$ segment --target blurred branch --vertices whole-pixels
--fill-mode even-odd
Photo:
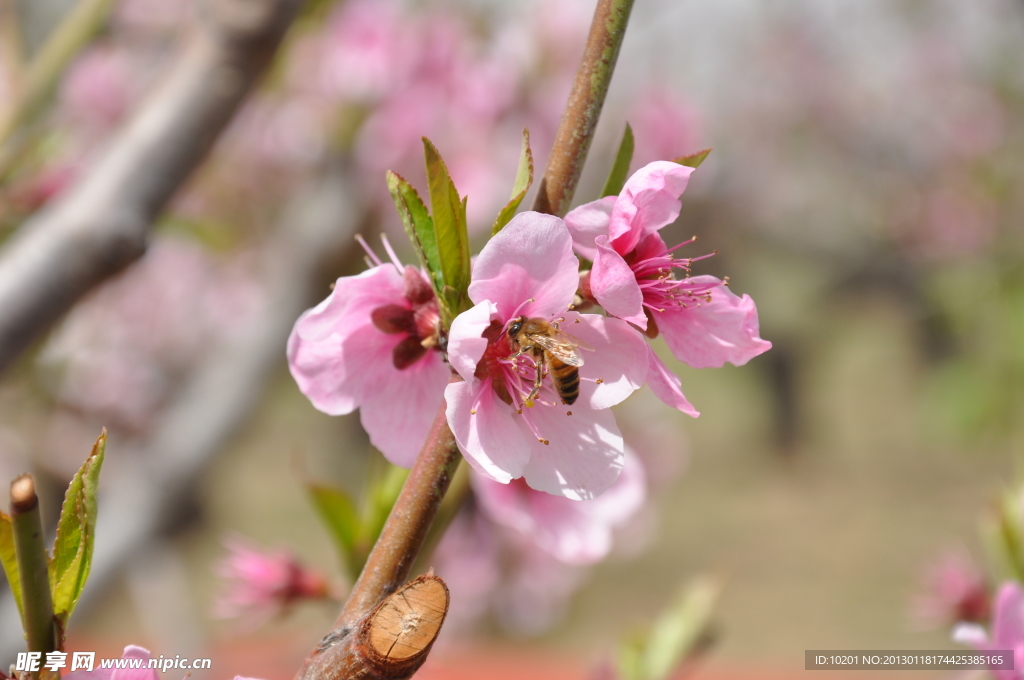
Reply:
[[[283,365],[285,342],[295,320],[314,297],[318,271],[342,249],[354,233],[359,210],[345,190],[349,176],[340,163],[330,168],[313,186],[295,196],[284,211],[275,235],[264,248],[265,262],[263,279],[271,295],[267,310],[195,368],[147,442],[132,450],[115,450],[106,463],[110,472],[118,475],[116,484],[107,484],[101,494],[97,536],[90,579],[78,608],[83,609],[99,599],[133,558],[145,558],[149,544],[180,511],[182,500],[191,494],[201,473],[247,418],[263,393],[264,385],[274,369]],[[16,627],[6,625],[19,617],[12,598],[7,597],[0,608],[0,664],[5,664],[25,645]]]
[[[634,0],[598,0],[581,64],[574,81],[567,105],[557,131],[554,145],[533,206],[535,211],[562,216],[568,211],[590,147],[619,53]]]
[[[24,44],[20,20],[15,0],[0,0],[0,65],[6,72],[6,76],[9,84],[14,93],[19,92],[24,68]],[[0,78],[5,76],[0,74]]]
[[[39,110],[49,97],[72,59],[104,25],[113,5],[113,0],[80,0],[56,28],[22,73],[12,74],[18,77],[17,97],[10,107],[0,110],[0,181],[6,176],[12,163],[19,155],[23,140],[16,134]],[[10,18],[15,18],[16,8],[11,0]],[[5,26],[4,33],[16,31],[15,24],[9,28]],[[20,44],[16,43],[7,49],[20,49]]]
[[[154,93],[112,141],[104,156],[65,195],[25,222],[0,253],[0,371],[6,368],[37,337],[93,287],[144,254],[149,230],[156,216],[205,155],[258,76],[264,71],[303,0],[210,0],[207,15],[162,87]]]

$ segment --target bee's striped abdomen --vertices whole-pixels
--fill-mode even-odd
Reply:
[[[580,381],[578,368],[567,364],[553,357],[549,357],[549,369],[556,391],[562,400],[568,405],[574,404],[579,395],[579,389]]]

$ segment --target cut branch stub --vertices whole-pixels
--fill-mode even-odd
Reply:
[[[310,680],[401,680],[411,677],[425,661],[446,617],[450,599],[445,582],[431,572],[409,582],[385,598],[352,626],[340,628],[328,634],[297,675],[297,679]]]
[[[360,646],[371,666],[378,668],[382,677],[407,677],[422,664],[439,632],[447,613],[450,598],[448,588],[442,580],[431,572],[413,580],[385,599],[365,620],[360,631]]]

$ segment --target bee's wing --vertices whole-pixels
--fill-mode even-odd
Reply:
[[[553,337],[538,335],[533,335],[530,340],[536,345],[542,348],[559,360],[568,365],[578,367],[584,364],[583,358],[577,353],[575,343],[566,341],[560,337]]]
[[[581,339],[561,329],[557,329],[553,333],[551,337],[562,343],[572,345],[590,351],[595,351],[595,348]]]

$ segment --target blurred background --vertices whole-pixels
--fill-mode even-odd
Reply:
[[[609,559],[589,566],[494,564],[466,567],[466,586],[452,579],[453,617],[426,669],[427,677],[586,677],[616,643],[654,618],[683,583],[702,574],[722,578],[710,649],[693,670],[697,677],[786,676],[801,673],[804,649],[953,649],[940,579],[950,553],[961,557],[963,579],[986,557],[977,529],[1002,494],[1017,488],[1024,443],[1024,40],[1024,4],[1018,0],[783,0],[638,0],[576,203],[596,199],[627,120],[638,140],[633,167],[714,147],[691,179],[679,221],[664,232],[670,244],[698,235],[687,255],[719,251],[694,272],[729,277],[732,291],[754,297],[771,351],[740,368],[692,370],[663,353],[702,415],[696,421],[665,407],[645,389],[617,409],[621,429],[647,470],[648,503],[622,525]],[[522,128],[529,127],[538,171],[543,168],[589,25],[593,2],[309,1],[265,77],[155,227],[147,255],[84,299],[0,379],[0,479],[31,469],[41,481],[45,516],[55,520],[64,488],[104,425],[110,430],[93,580],[68,632],[70,648],[119,653],[124,644],[144,644],[156,654],[213,657],[213,672],[194,677],[289,678],[337,614],[337,604],[297,602],[284,614],[219,618],[225,538],[291,554],[344,590],[339,561],[305,489],[314,480],[357,496],[384,467],[354,416],[330,417],[314,410],[288,375],[283,342],[299,313],[327,295],[330,281],[365,268],[353,236],[387,233],[403,261],[413,262],[383,180],[391,168],[422,189],[421,135],[438,145],[462,194],[479,244],[513,184]],[[116,0],[99,4],[103,20],[53,78],[48,96],[33,115],[0,141],[0,242],[85,175],[167,72],[204,15],[202,3]],[[72,0],[0,1],[0,112],[17,103],[24,66],[71,14]],[[0,600],[3,664],[21,643],[7,594]],[[459,561],[459,545],[442,546],[436,560]],[[518,611],[506,593],[533,592]],[[466,555],[481,547],[459,526]]]

